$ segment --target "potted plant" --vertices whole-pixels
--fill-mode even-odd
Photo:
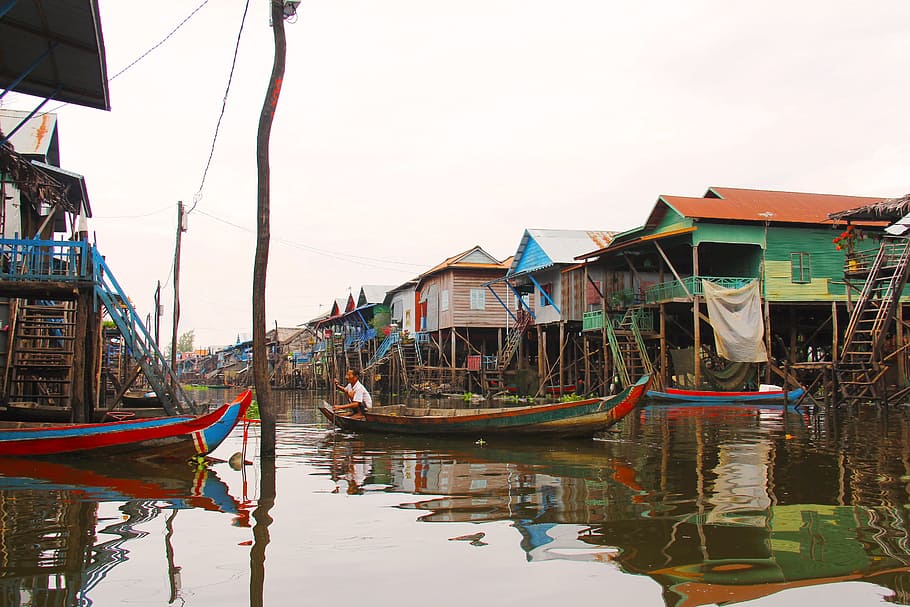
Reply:
[[[838,251],[845,251],[846,266],[848,271],[856,271],[859,265],[857,255],[855,250],[857,241],[863,237],[861,233],[852,225],[848,224],[843,232],[832,240]]]

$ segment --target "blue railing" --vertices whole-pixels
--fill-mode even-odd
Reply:
[[[187,404],[192,412],[195,412],[195,403],[188,396],[180,384],[176,373],[159,349],[127,296],[115,278],[103,257],[93,247],[92,252],[92,263],[95,295],[103,302],[111,318],[133,352],[137,361],[162,404],[169,413],[184,411],[183,403]]]
[[[371,358],[366,365],[366,367],[370,367],[382,359],[399,340],[400,336],[400,332],[395,332],[389,334],[380,344],[375,353]]]
[[[81,241],[59,241],[12,239],[0,239],[0,279],[14,281],[37,280],[53,280],[67,282],[93,280],[90,249],[88,243]]]

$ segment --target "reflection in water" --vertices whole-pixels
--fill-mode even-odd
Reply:
[[[156,518],[164,511],[170,511],[164,548],[171,585],[170,603],[179,597],[179,567],[174,564],[171,540],[173,518],[179,509],[197,508],[234,514],[234,524],[248,526],[248,513],[229,493],[227,488],[214,472],[205,468],[194,469],[184,465],[157,465],[148,463],[108,462],[94,466],[23,460],[0,460],[0,605],[78,606],[91,604],[90,593],[115,566],[129,559],[129,542],[147,535],[138,526]],[[122,516],[108,525],[99,520],[99,505],[105,502],[123,502],[118,509]],[[96,535],[112,539],[96,543]]]
[[[907,488],[910,477],[910,441],[906,420],[871,419],[878,413],[862,412],[825,420],[779,411],[719,407],[677,409],[652,407],[602,441],[552,442],[478,446],[454,441],[331,434],[312,458],[336,481],[336,493],[401,492],[427,497],[399,507],[418,511],[421,522],[478,522],[509,520],[518,532],[517,544],[530,561],[558,559],[613,562],[626,572],[647,575],[662,585],[666,605],[676,607],[745,601],[795,587],[861,579],[892,589],[891,602],[909,604],[910,556]],[[449,539],[479,540],[469,535]],[[862,440],[874,432],[877,441]]]

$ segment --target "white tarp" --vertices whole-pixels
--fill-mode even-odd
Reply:
[[[714,330],[717,353],[727,360],[737,362],[767,362],[767,354],[763,340],[764,330],[759,289],[759,281],[753,281],[747,285],[736,289],[728,289],[707,281],[703,279],[703,290],[707,305],[710,322]]]

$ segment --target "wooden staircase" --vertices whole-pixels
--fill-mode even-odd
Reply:
[[[608,317],[605,322],[605,326],[613,357],[615,370],[621,382],[623,387],[628,387],[637,381],[642,375],[648,374],[655,378],[653,366],[647,351],[640,327],[639,318],[642,312],[640,307],[630,307],[616,325]]]
[[[887,363],[890,353],[884,352],[884,339],[893,322],[899,299],[908,279],[908,269],[910,265],[910,239],[886,236],[871,267],[862,291],[855,305],[845,334],[844,343],[836,369],[839,391],[842,402],[853,403],[868,401],[888,402],[883,379],[888,367]]]
[[[530,324],[533,319],[531,313],[523,308],[519,308],[516,317],[516,322],[509,331],[506,341],[499,353],[497,359],[497,369],[500,373],[506,369],[517,351],[522,339],[524,332]]]
[[[14,332],[14,347],[11,357],[9,396],[11,402],[28,402],[70,408],[75,329],[75,303],[71,301],[21,300],[18,309]]]
[[[396,346],[400,364],[399,369],[403,385],[410,387],[412,382],[411,376],[422,363],[422,358],[418,342],[412,335],[408,337],[403,337],[397,341]]]

